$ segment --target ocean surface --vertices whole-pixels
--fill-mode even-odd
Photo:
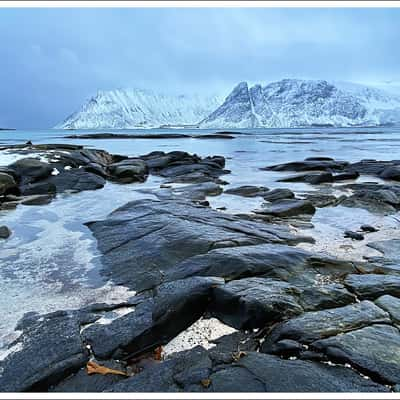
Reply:
[[[27,312],[50,312],[58,309],[75,308],[94,302],[113,301],[117,302],[133,295],[125,287],[115,287],[102,277],[100,259],[95,240],[83,223],[104,218],[113,210],[131,200],[152,196],[142,192],[143,189],[158,188],[164,179],[151,176],[145,183],[124,185],[108,183],[103,189],[59,196],[50,205],[38,206],[19,206],[16,210],[0,211],[0,225],[8,225],[14,234],[7,240],[0,242],[0,348],[15,338],[14,325]],[[279,177],[289,174],[260,170],[259,168],[278,163],[299,160],[313,156],[328,156],[353,162],[363,159],[391,160],[400,158],[400,128],[316,128],[312,129],[270,129],[240,130],[234,139],[131,139],[93,140],[63,139],[64,135],[101,132],[96,130],[84,131],[41,130],[29,131],[0,131],[0,147],[30,141],[35,144],[44,143],[73,143],[106,150],[112,153],[134,156],[157,150],[164,151],[181,150],[202,155],[223,155],[227,162],[226,167],[232,173],[222,177],[232,187],[244,184],[264,185],[270,188],[288,187],[300,194],[315,189],[307,184],[275,182]],[[353,248],[345,248],[350,241],[342,238],[345,229],[354,229],[367,222],[381,227],[381,231],[368,237],[372,240],[399,236],[399,225],[398,216],[379,217],[364,210],[339,207],[319,208],[312,220],[315,228],[300,232],[314,236],[318,241],[312,248],[329,254],[352,258],[362,258],[366,251],[365,243],[352,244]],[[226,212],[247,212],[258,208],[264,200],[260,198],[245,198],[225,194],[208,199],[213,207],[226,207]],[[156,129],[152,130],[127,130],[114,132],[134,134],[182,133],[197,135],[216,132],[213,130],[183,129],[177,130]],[[6,165],[21,157],[4,149],[0,154],[0,165]],[[378,181],[372,177],[361,177],[365,181]]]

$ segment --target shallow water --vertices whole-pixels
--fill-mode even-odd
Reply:
[[[0,324],[0,346],[9,341],[12,328],[26,311],[47,312],[59,309],[74,308],[97,301],[120,301],[132,295],[124,287],[114,287],[101,276],[99,256],[94,239],[84,222],[104,218],[109,212],[131,200],[150,196],[139,191],[143,189],[157,189],[162,182],[161,178],[151,177],[143,184],[120,185],[109,183],[101,190],[59,196],[51,204],[43,206],[20,206],[15,210],[0,212],[0,225],[8,225],[14,233],[8,240],[0,242],[0,310],[2,317]],[[238,135],[233,139],[137,139],[91,140],[62,139],[62,135],[82,133],[79,131],[0,131],[0,144],[23,143],[30,139],[34,144],[45,143],[73,143],[107,150],[112,153],[134,156],[157,150],[167,151],[182,150],[203,156],[220,154],[226,157],[231,174],[221,177],[233,186],[248,184],[262,185],[270,188],[287,187],[299,192],[313,190],[311,186],[305,184],[276,182],[277,178],[291,174],[259,170],[264,166],[316,156],[328,156],[343,160],[356,161],[367,158],[389,160],[398,158],[400,146],[400,128],[355,128],[351,129],[277,129],[241,130],[249,135]],[[399,236],[397,219],[393,217],[380,218],[364,210],[347,209],[343,207],[320,208],[312,219],[315,227],[304,232],[317,238],[316,245],[310,248],[347,258],[358,259],[365,255],[367,241]],[[263,202],[262,198],[248,199],[231,195],[209,198],[212,207],[226,207],[228,212],[247,212],[258,208]],[[344,229],[357,229],[362,223],[370,223],[381,227],[381,231],[368,236],[369,240],[356,244],[342,237]],[[0,151],[0,165],[7,165],[19,156],[6,151]],[[169,130],[128,130],[123,133],[165,133]],[[178,130],[179,133],[197,134],[215,132],[211,130]],[[368,249],[370,255],[375,255],[374,250]],[[363,181],[376,180],[363,177]]]

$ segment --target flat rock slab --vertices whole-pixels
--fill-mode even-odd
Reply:
[[[309,160],[290,162],[271,166],[263,168],[263,170],[284,171],[314,171],[312,170],[321,171],[331,171],[329,170],[340,171],[350,164],[346,161],[324,160],[313,159]]]
[[[50,385],[65,377],[82,367],[89,360],[89,354],[80,336],[80,325],[98,318],[79,312],[72,312],[60,311],[42,316],[34,315],[25,317],[18,325],[16,331],[22,330],[22,335],[8,346],[7,354],[0,362],[0,391],[9,392],[45,389]]]
[[[295,175],[279,179],[278,181],[281,182],[302,182],[311,184],[315,185],[325,183],[329,183],[333,182],[333,175],[329,172],[324,172],[320,173],[312,173]]]
[[[337,260],[331,257],[311,253],[296,247],[285,245],[265,244],[231,247],[214,249],[204,254],[195,255],[180,262],[173,269],[166,271],[165,280],[172,280],[181,279],[191,276],[218,276],[230,281],[255,276],[273,278],[289,282],[298,285],[307,285],[314,290],[314,285],[317,275],[333,278],[343,278],[346,274],[357,272],[354,264],[350,262]],[[330,289],[327,284],[325,290]]]
[[[349,363],[355,368],[377,380],[392,384],[400,383],[400,333],[398,329],[394,327],[385,325],[374,325],[319,341],[313,343],[312,347],[324,352],[331,358],[342,363]]]
[[[389,295],[383,295],[376,300],[375,303],[377,305],[381,308],[388,312],[393,321],[397,324],[400,324],[400,298]]]
[[[400,297],[400,275],[394,275],[370,274],[360,275],[352,274],[347,276],[344,282],[347,287],[348,287],[361,298],[366,299],[375,299],[385,294]]]
[[[163,282],[165,275],[171,273],[179,263],[193,256],[207,253],[213,249],[254,245],[262,243],[293,244],[309,239],[292,235],[286,227],[245,220],[204,207],[198,206],[189,201],[168,200],[158,201],[145,199],[131,202],[115,211],[105,221],[93,222],[88,224],[98,242],[98,247],[102,255],[103,269],[104,273],[113,279],[115,283],[126,285],[137,291],[151,288]]]
[[[113,386],[109,391],[116,392],[217,392],[359,392],[388,392],[386,387],[365,379],[350,369],[337,366],[335,367],[322,364],[298,360],[284,360],[275,356],[250,351],[245,353],[238,361],[232,360],[232,354],[220,355],[220,359],[226,359],[225,363],[220,363],[213,357],[212,353],[200,348],[177,354],[171,359]]]
[[[282,188],[278,188],[270,191],[263,196],[264,200],[271,202],[274,202],[280,200],[286,199],[290,199],[295,197],[295,195],[290,189]]]
[[[284,339],[289,339],[298,341],[306,344],[317,340],[374,324],[391,322],[389,314],[370,301],[362,301],[362,302],[349,305],[342,307],[312,312],[308,312],[301,315],[279,325],[266,337],[261,350],[268,353],[271,348],[272,344]]]
[[[298,299],[300,292],[296,287],[285,282],[266,278],[258,278],[257,277],[232,281],[224,285],[216,287],[213,292],[214,293],[213,300],[214,314],[217,318],[230,325],[238,329],[250,329],[259,328],[277,321],[302,313],[303,309],[299,304]]]
[[[314,214],[316,210],[312,203],[306,200],[289,199],[287,200],[277,201],[273,203],[269,204],[265,203],[262,209],[254,211],[258,214],[265,214],[270,215],[276,217],[287,217],[296,216],[304,214]]]
[[[265,187],[261,186],[243,185],[245,186],[241,186],[234,188],[228,189],[223,193],[247,197],[251,197],[262,196],[266,195],[269,191],[269,189]]]

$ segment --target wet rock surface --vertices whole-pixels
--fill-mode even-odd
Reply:
[[[66,310],[43,315],[27,314],[16,327],[16,337],[0,355],[0,391],[113,392],[385,392],[398,390],[400,366],[400,276],[394,267],[385,269],[375,260],[348,261],[312,251],[314,240],[295,227],[310,221],[317,208],[340,205],[368,209],[375,213],[393,213],[400,209],[400,191],[395,184],[398,162],[367,160],[356,163],[319,157],[269,167],[264,170],[301,173],[285,181],[313,185],[309,192],[296,193],[289,188],[269,189],[263,186],[245,185],[223,190],[221,177],[228,173],[223,156],[201,157],[181,151],[155,152],[131,158],[73,145],[18,146],[13,150],[30,156],[0,169],[0,192],[2,207],[46,204],[59,193],[99,189],[109,181],[125,184],[139,184],[152,174],[165,179],[160,188],[141,192],[152,196],[124,204],[103,220],[87,222],[100,252],[101,274],[114,285],[123,285],[136,293],[120,304],[95,304],[79,310]],[[204,318],[216,319],[236,332],[205,345],[162,356],[162,347]],[[235,215],[210,208],[211,198],[224,193],[243,197],[242,202],[258,196],[267,202],[254,213]],[[369,246],[382,254],[381,259],[395,265],[400,253],[399,239],[368,241]],[[377,228],[359,222],[350,236],[364,235],[365,241],[377,233]],[[97,363],[115,372],[88,374],[89,363]],[[363,175],[371,175],[386,182],[344,182]],[[312,250],[304,250],[299,246],[308,243]]]

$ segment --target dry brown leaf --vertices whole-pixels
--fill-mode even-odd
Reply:
[[[89,361],[87,364],[87,371],[88,375],[95,374],[99,374],[103,375],[110,374],[126,376],[128,375],[125,372],[105,367],[98,364],[93,361]]]
[[[158,361],[162,361],[162,354],[163,350],[162,346],[157,347],[154,351],[153,354],[153,356],[154,360]]]
[[[209,379],[204,379],[202,380],[201,381],[201,385],[206,388],[208,388],[210,386],[211,382],[211,380]]]

